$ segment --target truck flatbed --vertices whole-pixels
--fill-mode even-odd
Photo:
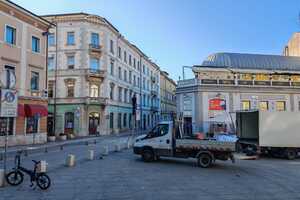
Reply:
[[[176,139],[176,148],[188,149],[192,149],[207,150],[217,151],[234,152],[236,149],[236,143],[234,142],[228,142],[212,140],[206,140],[188,139]]]

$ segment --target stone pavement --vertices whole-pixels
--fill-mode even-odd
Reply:
[[[251,161],[237,160],[236,165],[229,162],[217,162],[212,169],[204,169],[196,167],[194,160],[189,160],[181,159],[177,160],[162,158],[159,162],[147,163],[142,162],[139,156],[133,155],[131,150],[126,150],[121,152],[113,153],[101,160],[87,161],[78,162],[75,167],[71,168],[61,167],[49,173],[53,182],[52,186],[48,191],[32,190],[29,186],[28,180],[21,185],[16,187],[8,187],[0,189],[0,200],[20,200],[29,199],[52,200],[143,200],[158,200],[162,199],[183,200],[197,199],[206,200],[275,200],[289,199],[288,200],[300,199],[300,195],[298,187],[300,183],[299,160],[292,161],[277,159],[263,159]]]

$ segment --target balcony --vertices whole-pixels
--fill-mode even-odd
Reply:
[[[102,70],[90,69],[85,69],[85,74],[87,81],[93,81],[100,82],[98,81],[102,82],[106,75],[106,70]]]
[[[108,98],[100,97],[86,97],[86,102],[84,102],[88,105],[102,105],[104,106],[108,104]]]
[[[90,54],[94,55],[95,56],[100,57],[102,52],[102,47],[98,44],[89,44],[89,50]]]

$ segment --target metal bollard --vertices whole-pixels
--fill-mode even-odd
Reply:
[[[45,153],[48,153],[48,149],[49,148],[45,147]]]
[[[67,167],[71,167],[75,166],[75,155],[71,154],[70,153],[67,157],[66,161],[66,165]]]
[[[5,186],[5,182],[4,169],[0,169],[0,187],[4,187]]]
[[[95,154],[94,155],[94,150],[89,150],[88,160],[89,159],[90,160],[94,160]]]
[[[97,140],[94,140],[94,144],[97,144]]]
[[[110,153],[109,152],[108,146],[104,146],[102,151],[102,155],[105,156],[106,156]]]

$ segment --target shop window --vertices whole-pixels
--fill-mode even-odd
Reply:
[[[250,110],[251,106],[249,105],[251,105],[249,100],[243,100],[242,103],[242,110]]]
[[[276,111],[285,111],[286,110],[286,106],[285,101],[277,101],[276,104]]]
[[[124,113],[123,118],[123,127],[125,127],[126,129],[127,125],[127,115],[128,114]]]
[[[74,113],[72,112],[68,112],[66,113],[65,114],[65,129],[73,129],[74,127]]]
[[[38,120],[39,122],[38,118],[34,117],[28,117],[26,120],[26,133],[28,134],[37,133],[38,131]]]
[[[118,129],[121,129],[122,127],[122,123],[121,125],[122,119],[122,114],[120,113],[118,113]]]
[[[114,127],[114,113],[110,113],[110,129],[113,129]]]
[[[0,136],[5,136],[6,134],[7,125],[7,121],[8,118],[8,122],[9,123],[8,128],[8,135],[13,135],[14,119],[15,118],[9,118],[0,117]]]
[[[261,101],[259,104],[259,109],[262,111],[267,111],[268,109],[268,101]]]

